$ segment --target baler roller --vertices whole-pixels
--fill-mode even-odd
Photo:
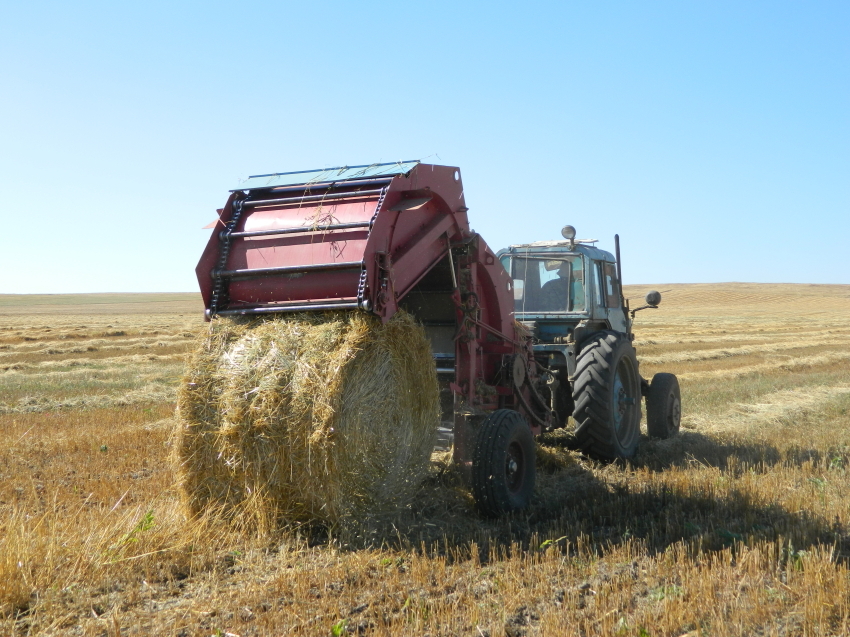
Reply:
[[[232,190],[229,192],[258,192],[275,193],[311,191],[317,190],[330,189],[338,187],[353,187],[366,185],[373,186],[382,186],[390,183],[392,178],[375,178],[373,179],[332,181],[330,182],[301,182],[297,185],[291,186],[256,186],[252,188],[248,186],[244,186]],[[249,179],[257,179],[257,177],[253,177]]]
[[[360,303],[356,300],[342,300],[342,302],[321,304],[314,303],[307,305],[293,305],[265,306],[250,308],[242,308],[217,311],[217,315],[225,316],[248,315],[266,315],[285,312],[290,312],[351,310],[360,308]]]
[[[304,273],[324,270],[328,271],[337,270],[348,270],[359,269],[363,267],[363,262],[358,261],[354,262],[342,262],[315,264],[310,264],[294,266],[282,266],[265,268],[213,271],[213,277],[230,278],[242,278],[269,275],[300,273]]]
[[[317,201],[318,202],[340,199],[348,199],[376,195],[381,193],[382,189],[372,189],[374,190],[356,191],[341,193],[331,193],[316,195],[306,195],[299,197],[293,197],[273,199],[245,200],[242,205],[247,206],[282,205]]]
[[[297,234],[307,232],[324,232],[338,230],[344,230],[358,228],[368,228],[371,222],[352,222],[354,223],[332,224],[313,226],[307,226],[291,228],[267,230],[250,232],[235,232],[227,234],[231,238],[238,238],[262,236],[269,236],[291,234]]]

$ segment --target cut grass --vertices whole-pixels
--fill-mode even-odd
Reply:
[[[71,364],[38,367],[34,369],[13,370],[0,375],[0,385],[3,399],[0,403],[0,413],[23,411],[41,411],[63,407],[104,406],[110,404],[121,405],[121,401],[148,402],[155,400],[173,400],[176,393],[176,383],[182,373],[182,357],[149,356],[132,356],[119,361],[84,361]],[[155,398],[144,398],[152,392],[156,394]]]
[[[494,522],[476,517],[468,491],[439,455],[411,506],[390,522],[340,537],[321,527],[291,527],[262,540],[233,534],[215,520],[188,521],[182,518],[167,461],[173,404],[168,395],[131,405],[98,405],[97,400],[142,397],[149,387],[173,392],[179,353],[151,360],[158,348],[142,349],[160,336],[181,343],[180,332],[202,326],[200,315],[32,315],[0,316],[0,345],[21,346],[20,353],[102,339],[124,355],[58,354],[26,362],[34,366],[0,375],[3,402],[31,396],[43,410],[0,416],[0,576],[0,634],[311,635],[347,634],[515,635],[838,635],[850,633],[850,371],[845,353],[850,286],[717,285],[673,286],[659,310],[638,313],[637,342],[642,373],[681,371],[685,430],[671,441],[642,439],[638,456],[629,464],[597,464],[568,449],[569,437],[558,431],[541,439],[537,492],[529,511]],[[733,356],[701,357],[709,350],[738,350]],[[806,347],[790,348],[797,338],[808,339]]]

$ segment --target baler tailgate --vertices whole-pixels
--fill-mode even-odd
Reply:
[[[358,307],[358,290],[371,223],[386,187],[383,179],[381,188],[344,185],[339,189],[300,187],[301,196],[294,196],[290,189],[283,193],[273,190],[250,192],[247,198],[235,198],[231,206],[241,208],[241,215],[233,215],[225,230],[219,234],[219,265],[212,272],[214,298],[217,289],[219,302],[213,311],[219,314],[241,314],[324,309],[349,309]]]

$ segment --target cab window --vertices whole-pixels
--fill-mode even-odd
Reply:
[[[594,306],[599,307],[604,307],[604,298],[601,292],[601,287],[602,275],[599,263],[593,260],[588,284],[590,288]]]
[[[585,310],[584,275],[582,257],[572,256],[556,258],[526,257],[512,258],[511,263],[512,268],[511,275],[514,281],[515,312],[572,312]]]
[[[603,279],[602,283],[605,299],[605,306],[609,308],[616,308],[620,307],[620,292],[615,264],[607,262],[603,264]]]

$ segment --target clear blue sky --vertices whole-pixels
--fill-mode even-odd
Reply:
[[[621,235],[626,283],[748,281],[850,284],[850,2],[719,1],[669,2],[198,2],[94,3],[7,2],[0,4],[0,196],[0,293],[196,291],[194,268],[209,233],[203,229],[240,179],[252,174],[418,158],[461,167],[472,225],[495,248],[518,242],[556,238],[566,222],[611,250],[615,231]]]

